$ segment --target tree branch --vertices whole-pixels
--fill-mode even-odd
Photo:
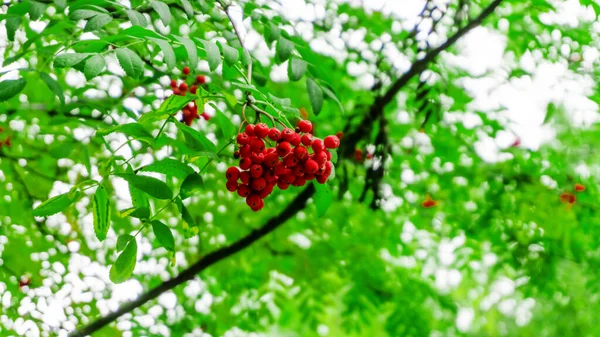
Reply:
[[[177,276],[165,282],[143,294],[137,299],[121,306],[118,310],[103,317],[71,333],[68,337],[83,337],[91,334],[114,321],[121,316],[132,311],[149,301],[187,281],[193,279],[195,275],[216,263],[246,248],[275,230],[300,210],[304,208],[307,200],[316,192],[312,184],[306,188],[278,215],[270,219],[262,226],[230,245],[217,250],[210,253],[188,268],[183,271]],[[451,37],[443,44],[429,53],[422,59],[415,62],[408,71],[395,82],[384,95],[377,98],[371,107],[360,128],[358,128],[347,137],[348,141],[342,143],[342,151],[353,150],[358,140],[370,133],[370,128],[372,124],[383,111],[386,105],[390,103],[398,92],[415,76],[421,73],[432,60],[443,51],[455,43],[458,39],[477,26],[499,6],[502,0],[494,0],[481,14]]]

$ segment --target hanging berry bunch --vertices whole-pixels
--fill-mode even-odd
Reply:
[[[192,94],[196,94],[197,92],[198,86],[206,84],[206,78],[202,75],[197,75],[194,82],[191,86],[187,83],[188,76],[191,72],[190,68],[186,66],[182,70],[183,76],[180,83],[177,79],[171,79],[170,86],[173,91],[173,95],[185,96],[188,91]],[[191,125],[194,119],[199,119],[201,115],[201,117],[207,121],[211,118],[206,112],[202,112],[202,114],[198,115],[198,107],[194,101],[192,101],[182,109],[182,118],[181,122],[189,126]]]
[[[234,157],[239,160],[239,167],[231,166],[226,172],[227,181],[226,186],[229,191],[236,192],[241,197],[246,198],[246,202],[253,211],[258,211],[264,207],[264,199],[271,194],[275,186],[285,191],[289,186],[303,186],[308,181],[314,180],[323,185],[332,173],[333,165],[331,161],[332,155],[327,149],[336,149],[341,142],[337,136],[331,135],[321,139],[315,137],[311,134],[312,128],[311,121],[303,120],[298,123],[296,130],[286,127],[281,130],[275,127],[269,128],[265,123],[249,124],[237,136],[237,143],[240,149],[234,153]]]

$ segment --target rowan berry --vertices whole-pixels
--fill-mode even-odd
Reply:
[[[264,171],[263,176],[267,182],[268,183],[272,183],[276,181],[277,180],[277,176],[273,173],[275,172],[270,171],[266,170],[268,171]]]
[[[316,176],[313,174],[305,173],[303,177],[305,179],[308,181],[315,179]]]
[[[177,80],[173,79],[171,79],[170,84],[171,88],[175,88],[178,87]]]
[[[325,169],[323,175],[330,176],[333,170],[333,163],[329,161],[325,163]]]
[[[316,179],[318,183],[322,184],[326,183],[327,179],[328,181],[328,176],[324,175],[320,175],[316,176]]]
[[[292,129],[288,128],[286,128],[282,130],[281,135],[281,139],[282,137],[284,141],[291,142],[292,139],[296,133]]]
[[[307,133],[311,132],[313,127],[311,122],[307,120],[303,120],[298,123],[298,127],[300,132]]]
[[[251,137],[255,136],[255,131],[254,133],[255,126],[252,124],[248,124],[245,128],[245,132]]]
[[[288,170],[283,163],[279,162],[281,163],[276,164],[274,171],[275,174],[279,176],[286,174],[286,170]]]
[[[252,150],[250,145],[248,144],[241,146],[240,149],[240,154],[242,158],[248,158],[251,156]]]
[[[308,152],[306,148],[304,147],[299,146],[295,148],[294,147],[293,153],[296,158],[300,161],[303,161],[307,159],[308,157]]]
[[[183,74],[185,75],[189,75],[191,71],[190,67],[186,66],[182,69]]]
[[[314,160],[313,159],[309,159],[305,162],[304,166],[305,172],[309,174],[314,174],[318,171],[319,167],[318,163]]]
[[[251,182],[251,188],[256,191],[260,191],[266,187],[266,183],[267,184],[265,179],[261,177],[254,179]]]
[[[226,186],[227,190],[231,192],[235,192],[238,188],[238,182],[236,181],[227,181]]]
[[[274,127],[270,129],[268,133],[268,138],[272,140],[273,141],[277,141],[280,139],[281,135],[281,132],[276,128]]]
[[[244,172],[240,172],[240,181],[244,184],[249,184],[250,182],[250,178],[251,176],[249,172],[247,171],[242,171]]]
[[[292,171],[292,173],[296,176],[303,176],[305,173],[305,169],[303,165],[296,165]]]
[[[299,161],[298,160],[295,156],[291,155],[287,155],[283,160],[284,165],[289,168],[291,168],[297,165]]]
[[[270,167],[275,167],[279,162],[279,155],[278,157],[277,153],[269,153],[266,155],[264,155],[264,160],[263,162],[265,166]]]
[[[182,82],[179,86],[179,90],[182,92],[184,92],[188,90],[188,84],[184,82]]]
[[[429,199],[422,202],[422,206],[425,208],[431,208],[435,206],[436,206],[436,202],[433,200]]]
[[[240,157],[240,152],[238,151],[234,151],[233,155],[234,159],[239,159]]]
[[[289,142],[292,146],[296,146],[300,145],[301,141],[301,136],[297,133],[295,133]]]
[[[291,150],[291,144],[285,141],[280,143],[277,146],[277,154],[281,157],[285,157]]]
[[[249,186],[247,184],[243,184],[238,186],[237,192],[240,197],[246,197],[250,195],[251,194],[251,190]]]
[[[242,158],[240,161],[239,167],[243,170],[245,170],[249,169],[252,164],[252,163],[251,159],[246,157],[247,158]]]
[[[238,134],[236,139],[238,144],[240,145],[244,145],[249,143],[250,139],[250,138],[247,133],[243,132],[243,133]]]
[[[304,186],[306,182],[306,179],[301,177],[297,177],[295,181],[292,184],[292,185],[297,187]]]
[[[198,75],[196,78],[196,83],[200,84],[201,85],[206,83],[206,81],[205,76],[201,75]]]
[[[279,177],[280,180],[288,184],[292,184],[295,181],[296,177],[291,173],[286,173],[288,174],[284,174]]]
[[[260,205],[260,201],[262,200],[258,194],[252,194],[247,197],[246,202],[248,205],[249,206],[253,209],[259,206]]]
[[[313,155],[313,159],[319,166],[323,165],[328,161],[327,156],[327,155],[324,150],[323,152],[318,152]]]
[[[268,126],[264,123],[258,123],[260,124],[256,124],[254,129],[255,135],[256,136],[260,138],[264,138],[268,135],[269,131],[269,130]]]
[[[195,94],[197,93],[197,89],[198,89],[197,85],[192,85],[190,88],[190,93]]]
[[[340,143],[339,137],[331,135],[326,137],[325,136],[324,143],[325,147],[329,149],[334,149],[339,147]]]
[[[314,139],[314,136],[310,134],[304,134],[301,138],[301,143],[305,146],[311,146],[312,143]]]
[[[263,173],[263,169],[261,165],[255,164],[250,167],[250,173],[253,178],[257,178],[261,177]]]
[[[324,151],[327,157],[327,160],[330,161],[331,161],[332,157],[332,153],[326,150]]]
[[[579,183],[576,183],[574,186],[575,191],[580,192],[584,191],[585,190],[585,186]]]
[[[211,117],[210,116],[207,112],[203,112],[201,115],[201,117],[207,121],[209,121]]]
[[[253,138],[250,142],[250,146],[251,146],[253,152],[259,153],[263,151],[264,151],[265,147],[264,141],[261,139],[257,138]]]
[[[340,140],[344,137],[344,133],[342,131],[338,131],[336,134],[336,135]]]
[[[263,199],[267,197],[267,196],[271,194],[274,188],[274,184],[267,184],[266,187],[259,192],[259,196]]]
[[[228,168],[226,172],[226,177],[228,181],[235,181],[239,179],[240,173],[239,169],[236,167],[232,166]]]
[[[290,184],[281,180],[280,179],[277,183],[277,187],[282,190],[284,190],[288,189],[288,188]]]
[[[314,139],[312,143],[312,148],[314,152],[314,153],[318,153],[324,150],[324,145],[322,140],[317,138],[318,139]]]
[[[360,149],[356,149],[355,152],[355,159],[360,162],[364,161],[363,160],[363,151]]]

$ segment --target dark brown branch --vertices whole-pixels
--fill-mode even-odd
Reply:
[[[165,282],[143,294],[137,299],[123,305],[116,311],[98,319],[70,334],[69,337],[83,337],[91,334],[114,321],[121,316],[134,310],[149,301],[185,282],[193,279],[196,275],[210,266],[246,248],[275,230],[300,210],[304,208],[307,201],[315,192],[313,185],[309,185],[278,215],[270,219],[261,227],[253,231],[241,239],[227,246],[206,255],[197,262],[182,272],[177,276]],[[346,137],[349,141],[343,142],[344,146],[339,150],[344,151],[353,150],[357,142],[369,132],[373,122],[383,111],[387,104],[391,102],[395,96],[412,78],[421,73],[432,60],[444,50],[448,48],[469,31],[477,26],[499,6],[502,0],[494,0],[479,16],[451,37],[443,44],[429,53],[422,59],[414,63],[407,73],[400,77],[383,96],[377,98],[365,118],[367,122]]]
[[[91,334],[117,319],[119,317],[130,312],[163,293],[170,290],[183,283],[192,279],[199,273],[210,266],[246,248],[278,228],[301,209],[304,208],[306,201],[314,194],[315,190],[312,183],[300,193],[280,214],[268,220],[265,225],[253,231],[244,237],[228,246],[221,248],[206,255],[197,262],[182,272],[177,276],[165,282],[145,293],[134,301],[125,304],[116,311],[103,317],[80,329],[69,335],[71,337],[83,337]]]

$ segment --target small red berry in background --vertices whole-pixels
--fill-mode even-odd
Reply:
[[[201,116],[204,120],[209,121],[211,117],[210,116],[208,113],[204,112],[201,115]]]
[[[371,153],[367,153],[366,158],[368,160],[372,160],[373,158],[373,154]]]
[[[438,203],[434,200],[428,195],[427,195],[425,199],[422,203],[422,206],[425,208],[431,208],[436,206],[437,204]]]
[[[517,137],[511,146],[514,147],[518,147],[520,144],[520,138]]]
[[[205,76],[201,75],[198,75],[196,78],[196,83],[202,85],[206,83],[206,79]]]
[[[196,85],[192,85],[190,88],[190,93],[195,94],[197,93],[198,86]]]
[[[340,131],[336,133],[336,135],[340,140],[344,137],[344,133],[341,131]]]
[[[185,75],[189,75],[191,71],[189,67],[187,66],[185,66],[182,70],[183,74]]]
[[[19,288],[22,288],[30,285],[31,281],[31,279],[27,277],[21,277],[19,281]]]
[[[576,197],[573,193],[569,192],[564,192],[562,193],[561,193],[559,198],[561,202],[571,204],[569,205],[573,205],[576,201]]]
[[[199,74],[196,78],[196,82],[190,86],[186,81],[186,76],[191,73],[191,68],[187,66],[181,69],[184,75],[180,84],[177,79],[170,79],[170,86],[173,92],[173,95],[185,96],[188,91],[192,94],[197,94],[198,89],[198,85],[201,85],[205,83],[205,77]],[[187,106],[182,109],[182,115],[181,122],[189,126],[192,124],[195,119],[200,119],[201,116],[206,121],[210,120],[210,116],[205,112],[199,115],[198,112],[198,107],[195,101],[191,101]]]
[[[313,127],[309,121],[304,120],[299,122],[295,130],[291,128],[285,128],[281,130],[275,127],[269,128],[265,123],[249,124],[236,137],[239,148],[234,154],[235,159],[240,158],[239,167],[229,167],[225,174],[227,179],[226,188],[232,192],[236,192],[241,197],[246,199],[246,204],[254,211],[259,211],[265,206],[264,201],[273,191],[276,186],[281,190],[286,190],[291,185],[297,187],[303,186],[312,180],[322,184],[326,183],[333,171],[332,155],[328,149],[334,149],[340,146],[339,137],[332,135],[326,137],[325,141],[312,135]]]
[[[171,88],[175,88],[178,87],[177,80],[173,79],[171,79],[170,84]]]
[[[579,192],[583,192],[585,190],[585,186],[579,183],[576,183],[574,186],[575,191]]]
[[[356,149],[355,152],[355,159],[360,162],[362,162],[364,158],[363,157],[363,151],[360,149]]]
[[[180,92],[186,92],[188,90],[188,86],[187,83],[183,82],[179,85],[179,88]]]

